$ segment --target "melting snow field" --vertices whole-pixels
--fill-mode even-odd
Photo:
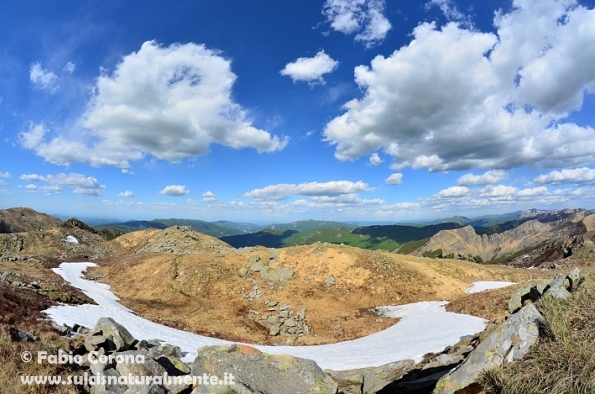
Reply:
[[[251,345],[263,351],[272,354],[290,354],[294,356],[314,360],[322,369],[344,370],[383,365],[392,362],[407,359],[421,361],[423,355],[429,352],[440,352],[447,346],[454,344],[463,337],[472,335],[485,329],[485,320],[477,317],[447,312],[443,307],[447,302],[442,302],[423,302],[398,306],[386,306],[375,309],[383,316],[402,318],[399,322],[390,328],[362,338],[333,344],[314,346],[269,346]],[[90,328],[94,327],[100,317],[110,317],[126,327],[136,339],[160,339],[166,342],[180,347],[184,354],[183,361],[192,362],[196,356],[198,348],[209,345],[229,344],[231,342],[190,333],[161,325],[137,316],[134,312],[118,303],[118,299],[109,289],[108,285],[83,279],[80,274],[95,263],[63,263],[54,271],[94,300],[99,305],[63,305],[50,308],[44,312],[57,323],[71,326],[76,323]]]
[[[488,281],[479,281],[471,284],[471,286],[466,289],[464,293],[470,294],[480,292],[491,289],[496,289],[506,287],[515,284],[514,282],[510,282]]]

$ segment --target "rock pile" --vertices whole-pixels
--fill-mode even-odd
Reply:
[[[310,328],[306,322],[306,309],[301,309],[296,312],[290,310],[290,306],[285,304],[280,306],[277,300],[270,300],[265,302],[268,313],[261,313],[253,309],[249,310],[248,317],[266,327],[270,336],[284,336],[298,338],[309,334]]]
[[[130,394],[162,394],[241,393],[245,394],[258,393],[281,393],[290,388],[291,392],[333,394],[337,392],[337,385],[331,377],[317,366],[316,362],[285,355],[269,355],[247,345],[209,346],[198,349],[198,354],[193,363],[188,365],[181,361],[183,355],[179,347],[163,343],[159,340],[136,340],[125,327],[110,318],[101,318],[92,330],[79,326],[71,327],[57,326],[64,335],[73,335],[78,344],[74,352],[60,352],[78,363],[86,373],[99,378],[95,381],[101,383],[78,388],[83,392],[93,394],[123,393]],[[126,385],[126,380],[119,378],[130,376],[135,378],[152,377],[139,384]],[[28,333],[21,333],[24,341],[29,340]],[[212,377],[217,378],[217,383],[212,383]]]

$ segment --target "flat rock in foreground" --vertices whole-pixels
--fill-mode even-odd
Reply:
[[[234,377],[234,384],[230,387],[240,393],[284,393],[291,387],[291,392],[300,393],[310,393],[333,394],[337,392],[337,385],[314,361],[286,355],[269,355],[249,346],[243,345],[230,345],[228,346],[210,346],[199,348],[197,357],[192,365],[192,375],[199,376],[206,374],[219,375],[220,380],[224,378],[225,373]],[[195,393],[202,393],[201,388],[207,390],[207,385],[195,389]]]

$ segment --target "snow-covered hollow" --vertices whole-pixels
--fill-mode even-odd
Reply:
[[[314,360],[323,369],[343,370],[382,365],[391,362],[408,359],[420,361],[427,352],[438,352],[457,342],[463,337],[472,335],[485,329],[485,320],[477,317],[447,312],[444,308],[446,302],[423,302],[398,306],[386,306],[375,309],[383,316],[402,318],[398,323],[387,329],[362,338],[333,344],[313,346],[271,346],[251,345],[270,354],[288,354],[298,357]],[[62,305],[49,308],[45,313],[58,324],[72,325],[76,323],[92,328],[100,317],[111,317],[127,328],[136,339],[161,339],[182,349],[185,362],[192,362],[196,356],[197,349],[203,346],[227,344],[231,342],[190,333],[161,325],[137,316],[134,312],[118,303],[118,299],[109,289],[108,285],[82,279],[81,274],[87,268],[95,263],[63,263],[54,270],[72,285],[80,289],[99,305]]]
[[[492,289],[496,289],[505,287],[510,286],[515,284],[514,282],[492,281],[479,281],[471,284],[465,291],[465,293],[470,294]]]

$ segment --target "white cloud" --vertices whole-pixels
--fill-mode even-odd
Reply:
[[[9,178],[13,176],[8,172],[0,172],[0,178]]]
[[[346,34],[357,33],[355,40],[361,42],[367,47],[371,47],[384,40],[391,27],[390,23],[384,14],[385,0],[327,0],[324,5],[323,12],[331,26],[334,30]]]
[[[426,10],[435,6],[439,8],[445,17],[449,21],[454,21],[464,26],[472,26],[469,17],[462,13],[456,6],[452,0],[432,0],[426,3]]]
[[[67,62],[63,69],[63,71],[68,72],[66,73],[71,74],[75,71],[76,67],[75,63],[68,61],[70,62]]]
[[[595,183],[595,169],[584,167],[583,168],[569,169],[564,169],[560,171],[552,171],[547,174],[541,175],[535,178],[533,182],[537,184],[584,184]]]
[[[202,194],[203,200],[204,202],[208,202],[210,203],[218,201],[215,195],[215,194],[209,191],[206,192]]]
[[[231,71],[230,61],[224,58],[217,52],[195,44],[173,44],[164,48],[154,41],[144,42],[139,50],[124,57],[111,75],[104,73],[96,80],[95,93],[79,123],[86,129],[85,140],[68,138],[60,134],[46,141],[47,130],[34,126],[20,135],[23,146],[34,151],[51,163],[64,165],[74,162],[82,162],[97,166],[110,165],[128,169],[130,160],[139,160],[147,154],[174,163],[183,159],[206,154],[210,144],[216,143],[236,149],[252,147],[260,153],[283,150],[289,139],[272,135],[251,125],[246,110],[232,100],[232,86],[237,76]]]
[[[186,189],[186,186],[180,185],[169,185],[159,192],[157,193],[161,195],[174,196],[182,196],[187,195],[191,192],[190,191]]]
[[[315,83],[324,84],[323,75],[332,72],[337,68],[339,63],[333,59],[323,51],[319,51],[314,57],[310,58],[302,57],[293,62],[287,64],[280,72],[281,75],[288,76],[295,82],[302,81],[317,84]]]
[[[518,197],[532,197],[536,196],[545,195],[549,192],[548,191],[547,187],[543,186],[539,187],[533,188],[527,188],[519,191],[518,193]]]
[[[479,190],[479,197],[507,197],[512,198],[518,191],[517,187],[502,185],[489,185]]]
[[[385,181],[388,185],[398,185],[402,183],[402,181],[403,175],[400,173],[393,173],[395,174],[391,174]]]
[[[487,185],[494,184],[508,178],[508,173],[503,170],[490,170],[481,175],[467,174],[463,175],[458,179],[457,183],[462,186]]]
[[[20,176],[21,181],[22,180],[29,181],[37,181],[44,182],[46,181],[46,177],[36,174],[24,174]]]
[[[30,80],[36,88],[43,90],[47,90],[51,92],[55,92],[58,88],[57,81],[58,83],[58,78],[53,72],[43,69],[39,62],[35,62],[30,66],[29,76]]]
[[[119,198],[120,197],[123,197],[128,198],[135,197],[134,193],[131,191],[125,191],[123,192],[118,193]]]
[[[400,203],[393,204],[388,207],[391,209],[407,209],[420,208],[422,204],[418,203],[406,202],[402,202]]]
[[[408,167],[439,171],[500,168],[505,169],[529,165],[556,167],[580,166],[590,164],[595,153],[595,129],[576,125],[565,118],[569,111],[580,109],[585,93],[595,91],[595,69],[584,65],[595,64],[595,48],[587,43],[595,41],[595,12],[568,1],[547,0],[536,2],[516,0],[510,13],[495,16],[495,33],[484,33],[452,22],[438,28],[434,23],[422,23],[414,29],[412,42],[388,56],[376,56],[369,66],[355,67],[355,80],[364,93],[363,97],[349,101],[344,106],[345,112],[328,122],[323,133],[326,141],[336,146],[335,157],[340,160],[351,160],[382,150],[393,158],[392,170]]]
[[[377,153],[372,153],[372,154],[369,159],[369,161],[370,165],[375,166],[376,166],[382,163],[383,161],[379,156]]]
[[[314,182],[298,184],[280,184],[272,185],[259,189],[255,189],[245,194],[245,197],[258,200],[281,200],[286,199],[293,195],[310,196],[337,196],[345,194],[350,194],[359,192],[369,190],[368,185],[361,181],[356,182],[346,181],[330,181],[328,182]]]
[[[62,187],[58,186],[43,186],[39,187],[33,184],[29,184],[25,186],[25,191],[29,193],[33,193],[49,195],[53,195],[61,193],[62,189]]]
[[[39,187],[41,188],[31,187],[36,185],[27,185],[27,189],[36,189],[48,194],[55,194],[59,192],[64,188],[68,188],[72,189],[73,193],[82,196],[93,196],[98,197],[102,196],[101,191],[106,188],[105,185],[101,185],[95,177],[88,177],[82,174],[76,173],[57,173],[59,174],[43,176],[36,174],[24,174],[20,176],[21,180],[47,183],[50,186]]]
[[[456,198],[465,196],[469,194],[469,190],[467,187],[459,186],[453,186],[442,190],[436,194],[436,197],[441,198]]]
[[[0,180],[0,185],[3,186],[7,185],[8,183],[5,181],[1,179]]]

